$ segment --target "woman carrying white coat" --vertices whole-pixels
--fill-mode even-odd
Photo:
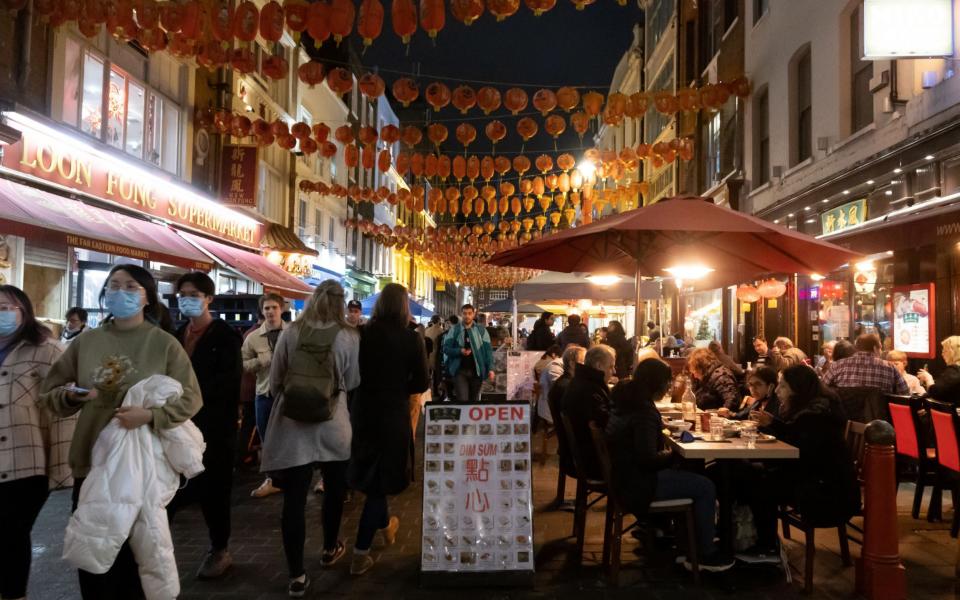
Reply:
[[[271,412],[261,458],[261,471],[268,473],[283,491],[284,497],[281,523],[282,539],[290,576],[288,591],[289,597],[304,597],[311,580],[304,569],[305,507],[315,466],[319,465],[325,486],[322,509],[323,535],[322,565],[327,568],[337,562],[345,552],[344,544],[338,538],[347,486],[347,468],[350,457],[352,433],[346,393],[359,386],[359,333],[345,321],[344,291],[338,282],[327,280],[318,285],[299,319],[282,333],[275,348],[270,375],[271,393],[275,401]],[[284,387],[301,340],[309,335],[314,345],[325,345],[312,340],[332,339],[334,391],[330,404],[332,411],[328,420],[311,422],[290,418]]]

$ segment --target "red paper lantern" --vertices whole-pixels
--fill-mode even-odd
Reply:
[[[400,131],[398,127],[392,124],[387,124],[381,128],[379,135],[380,139],[390,146],[400,140]]]
[[[517,132],[525,142],[535,136],[538,131],[538,125],[532,118],[524,117],[518,120],[516,127]]]
[[[519,10],[520,0],[487,0],[488,8],[489,12],[494,15],[497,22],[502,21],[516,13]]]
[[[384,8],[380,0],[362,0],[359,11],[359,17],[357,27],[358,34],[362,37],[364,46],[370,46],[375,39],[379,37],[382,31],[384,16]]]
[[[285,17],[286,26],[292,31],[296,33],[300,33],[306,30],[308,24],[309,4],[300,0],[286,0],[283,6],[283,10]]]
[[[415,80],[408,78],[401,78],[394,81],[391,90],[395,98],[402,103],[403,107],[408,107],[410,103],[417,99],[419,95],[419,86]]]
[[[420,25],[428,34],[429,38],[436,38],[438,32],[444,28],[445,24],[445,9],[444,0],[420,0]]]
[[[320,83],[324,80],[324,69],[322,64],[312,60],[302,64],[298,68],[298,77],[302,82],[306,84],[311,88]]]
[[[417,127],[412,125],[404,127],[401,133],[401,140],[408,146],[412,148],[419,144],[422,139],[422,131]]]
[[[239,4],[234,12],[233,25],[233,29],[234,37],[242,41],[247,42],[253,41],[258,33],[259,25],[259,12],[255,4],[248,0]]]
[[[768,299],[777,298],[784,295],[786,291],[786,285],[782,282],[776,279],[771,278],[762,282],[757,288],[757,291],[761,297]]]
[[[383,95],[385,88],[385,84],[382,78],[373,73],[365,73],[360,79],[358,84],[361,94],[370,99],[376,99]]]
[[[289,70],[288,62],[281,56],[271,55],[263,60],[261,67],[261,72],[268,78],[276,80],[285,78]]]
[[[476,105],[477,101],[476,92],[470,86],[462,85],[454,89],[452,95],[452,104],[463,114],[467,114],[468,111]]]
[[[489,87],[482,87],[477,94],[477,102],[484,114],[489,114],[493,111],[499,109],[501,105],[501,93],[495,88],[487,86]]]
[[[448,87],[444,84],[440,82],[433,82],[426,88],[425,96],[427,103],[431,105],[435,111],[439,111],[450,103],[451,99],[451,93]]]
[[[506,136],[507,130],[503,123],[498,120],[493,120],[486,125],[485,130],[486,136],[495,144]]]
[[[436,146],[438,146],[446,140],[448,136],[448,131],[447,127],[440,123],[431,123],[427,129],[427,138]]]
[[[465,148],[476,139],[477,133],[476,128],[472,125],[468,123],[461,123],[456,129],[456,138]]]
[[[338,47],[343,38],[349,36],[353,29],[354,22],[356,15],[356,9],[352,0],[332,0],[329,15],[330,30],[333,36],[335,42]]]
[[[556,0],[525,0],[527,7],[533,12],[534,16],[540,16],[544,13],[553,9],[556,4]]]
[[[351,91],[353,86],[353,75],[344,68],[338,67],[331,70],[327,76],[327,83],[332,91],[342,97]]]
[[[514,116],[525,109],[528,103],[528,98],[527,94],[523,89],[515,87],[507,90],[504,97],[504,105]]]
[[[566,130],[566,121],[561,115],[549,115],[545,121],[545,129],[555,140]]]
[[[404,44],[408,44],[412,35],[417,31],[417,19],[416,8],[413,0],[393,0],[391,8],[391,16],[392,24],[395,34],[400,38]]]
[[[259,25],[261,37],[270,42],[278,42],[281,38],[283,34],[284,22],[283,8],[278,2],[272,0],[266,3],[260,13],[260,20]]]
[[[454,18],[468,26],[472,24],[477,19],[482,15],[485,9],[484,0],[451,0],[450,7],[451,13]]]
[[[757,301],[762,297],[756,287],[746,284],[739,286],[736,291],[736,296],[741,302],[752,303]]]
[[[309,4],[307,20],[307,32],[314,41],[314,47],[320,47],[331,35],[329,16],[330,16],[330,5],[324,1],[317,1]]]

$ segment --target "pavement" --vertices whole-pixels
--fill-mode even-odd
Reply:
[[[455,594],[458,600],[531,598],[540,599],[608,598],[782,600],[805,598],[850,599],[854,590],[854,569],[842,567],[835,530],[818,530],[816,537],[815,589],[813,595],[802,594],[800,581],[803,565],[803,534],[797,531],[785,545],[794,579],[788,584],[783,569],[775,566],[738,566],[722,575],[705,574],[701,587],[695,587],[688,573],[674,564],[669,553],[661,552],[647,560],[632,537],[625,536],[619,588],[608,586],[599,565],[602,544],[603,502],[598,503],[589,513],[583,565],[573,563],[572,513],[551,509],[557,482],[555,439],[549,439],[544,461],[534,460],[534,538],[536,554],[536,572],[532,588],[496,588],[443,589],[423,586],[419,574],[421,488],[420,479],[390,502],[391,512],[402,520],[396,545],[374,549],[378,564],[362,578],[349,576],[349,554],[331,569],[321,569],[320,498],[311,494],[307,507],[306,563],[313,582],[306,598],[447,598]],[[207,532],[198,508],[192,507],[177,515],[172,532],[182,585],[181,600],[221,599],[268,600],[286,598],[287,572],[280,540],[280,495],[255,500],[248,495],[263,479],[257,473],[239,472],[234,485],[232,552],[235,564],[225,577],[216,581],[200,581],[193,576],[208,547]],[[944,502],[945,523],[912,520],[908,512],[914,488],[905,482],[898,492],[901,557],[906,570],[909,600],[960,598],[960,588],[954,569],[958,541],[949,538],[950,500],[946,491]],[[70,491],[53,492],[33,529],[33,559],[29,596],[33,600],[76,600],[79,596],[76,573],[61,558],[63,534],[70,510]],[[351,549],[363,498],[358,493],[346,507],[341,534]],[[540,433],[534,436],[534,452],[541,450]],[[572,498],[574,487],[572,480],[567,483],[567,498]],[[859,545],[850,545],[855,559],[860,553]]]

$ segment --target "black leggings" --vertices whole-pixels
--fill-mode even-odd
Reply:
[[[48,496],[48,477],[40,475],[28,477],[0,484],[0,529],[3,539],[0,545],[0,595],[3,599],[22,598],[26,595],[32,552],[31,529]]]
[[[306,533],[305,511],[307,498],[310,491],[314,468],[312,463],[270,473],[278,487],[282,488],[284,496],[281,523],[282,539],[291,579],[304,575],[304,548]],[[337,545],[347,486],[347,471],[348,461],[319,462],[325,488],[322,507],[323,547],[325,551],[333,551]]]
[[[231,531],[231,495],[234,465],[232,435],[226,443],[210,444],[204,453],[203,460],[205,471],[189,481],[180,489],[167,507],[168,518],[172,521],[176,513],[184,507],[194,503],[199,503],[209,534],[212,552],[227,549]]]
[[[124,541],[113,564],[105,574],[95,574],[82,570],[78,570],[81,597],[85,600],[138,600],[144,597],[138,569],[138,565],[128,541]],[[84,478],[76,478],[74,484],[72,499],[72,511],[76,510]]]

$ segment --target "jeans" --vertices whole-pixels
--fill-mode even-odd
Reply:
[[[370,549],[377,530],[385,528],[389,523],[389,510],[386,496],[381,496],[367,495],[359,522],[355,546],[356,550],[366,551]]]
[[[168,519],[172,521],[176,513],[182,508],[191,504],[199,503],[209,534],[211,545],[211,551],[219,551],[227,549],[231,531],[231,494],[233,478],[233,432],[227,440],[210,440],[203,456],[204,472],[189,481],[179,489],[167,508]]]
[[[716,488],[712,481],[704,476],[690,472],[673,469],[663,469],[658,472],[658,476],[655,500],[665,500],[685,498],[691,498],[694,503],[694,514],[697,533],[699,556],[704,557],[714,554],[716,550],[714,542],[716,509]]]
[[[41,475],[14,480],[0,484],[0,529],[3,533],[3,541],[0,545],[0,598],[21,598],[26,596],[27,585],[32,555],[31,529],[48,496],[48,478]]]
[[[482,380],[475,372],[466,370],[459,370],[454,379],[454,386],[456,397],[456,402],[463,403],[478,402],[482,383]]]
[[[305,511],[307,498],[310,491],[314,468],[314,464],[307,464],[275,472],[271,474],[283,491],[284,495],[281,522],[282,541],[287,560],[290,578],[296,578],[305,573],[304,564],[304,548],[306,533]],[[349,461],[320,462],[319,465],[325,486],[322,507],[323,547],[325,551],[333,551],[337,545],[347,487],[347,468]]]
[[[141,599],[145,597],[142,588],[137,563],[130,546],[129,541],[124,541],[113,564],[105,574],[96,574],[83,570],[78,570],[80,588],[82,600],[130,600]],[[76,510],[84,478],[76,478],[72,494],[72,511]]]
[[[268,394],[262,395],[257,394],[255,398],[255,419],[257,431],[261,441],[261,446],[265,441],[265,436],[267,427],[274,402],[272,396]]]

